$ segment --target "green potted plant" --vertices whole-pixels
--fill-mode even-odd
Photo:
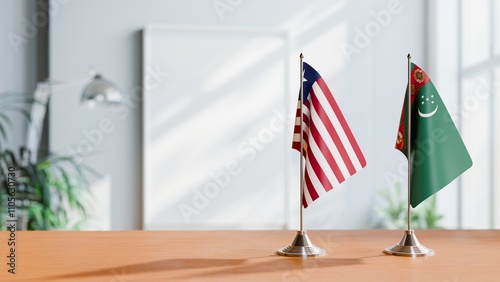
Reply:
[[[8,129],[12,129],[12,121],[7,112],[18,112],[30,121],[30,113],[26,108],[35,101],[24,95],[7,93],[0,96],[0,197],[2,201],[2,227],[9,215],[7,206],[10,200],[15,199],[15,208],[10,210],[14,210],[18,223],[18,228],[30,230],[73,229],[78,229],[88,217],[88,204],[91,195],[87,178],[87,173],[93,171],[81,163],[78,163],[74,157],[54,154],[48,154],[42,157],[32,158],[29,150],[21,146],[17,153],[4,147],[4,143],[8,137]]]

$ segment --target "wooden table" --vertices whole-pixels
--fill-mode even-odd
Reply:
[[[292,242],[296,231],[120,231],[106,232],[36,231],[16,233],[16,275],[7,273],[8,240],[10,233],[0,231],[0,281],[170,281],[426,281],[452,282],[473,281],[500,281],[500,230],[417,230],[416,234],[422,244],[435,250],[436,254],[432,257],[414,258],[391,256],[382,253],[383,249],[397,243],[403,234],[401,230],[363,230],[343,231],[308,231],[309,236],[315,244],[327,250],[327,256],[306,259],[275,256],[276,250]]]

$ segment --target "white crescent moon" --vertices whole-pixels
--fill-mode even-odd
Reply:
[[[438,109],[438,104],[437,107],[432,112],[425,114],[421,112],[419,108],[418,109],[418,113],[421,117],[426,118],[428,118],[432,116],[436,113]]]

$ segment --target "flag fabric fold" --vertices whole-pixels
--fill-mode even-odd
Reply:
[[[425,72],[412,62],[410,75],[411,109],[411,131],[410,140],[407,140],[408,126],[406,119],[408,115],[408,86],[406,92],[395,147],[408,157],[407,146],[410,141],[410,202],[413,208],[443,188],[473,165],[472,160],[449,113],[435,87]]]
[[[304,62],[303,67],[303,121],[302,125],[303,133],[303,155],[305,159],[303,205],[306,209],[309,204],[366,166],[366,160],[345,119],[337,103],[322,77],[311,66]],[[292,148],[300,151],[300,96],[296,116]]]

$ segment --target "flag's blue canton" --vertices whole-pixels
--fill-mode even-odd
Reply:
[[[311,66],[304,62],[303,65],[303,72],[304,70],[303,77],[304,77],[303,82],[303,93],[304,97],[303,102],[304,104],[307,100],[309,94],[313,84],[317,80],[321,77],[319,73],[313,68]]]

